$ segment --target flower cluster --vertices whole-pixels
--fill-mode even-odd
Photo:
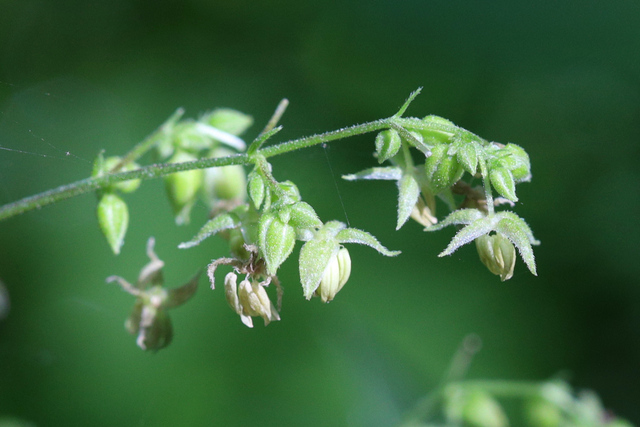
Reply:
[[[539,244],[527,224],[513,212],[495,212],[495,207],[502,204],[514,205],[517,200],[515,184],[529,181],[531,177],[529,156],[522,148],[514,144],[505,145],[487,141],[441,117],[430,115],[423,118],[400,118],[412,98],[411,96],[394,119],[392,128],[381,132],[375,138],[376,156],[380,163],[389,162],[388,166],[373,167],[354,174],[344,175],[345,180],[396,180],[398,188],[397,217],[396,229],[400,229],[410,217],[425,226],[425,231],[436,231],[448,225],[466,225],[452,240],[440,256],[450,255],[461,246],[475,240],[480,258],[492,273],[499,275],[503,281],[512,277],[515,263],[515,245],[532,274],[537,275],[532,246]],[[436,199],[442,200],[452,213],[440,223],[436,216]],[[482,179],[482,187],[473,187],[462,179],[466,172],[473,179]],[[424,156],[424,164],[416,164],[411,149],[415,149]],[[493,198],[493,189],[502,197]]]
[[[177,224],[188,224],[192,207],[199,197],[209,206],[210,218],[193,238],[178,245],[180,249],[192,248],[211,236],[220,235],[229,242],[229,256],[217,258],[209,264],[207,272],[211,285],[215,289],[216,271],[222,265],[234,270],[226,274],[224,284],[226,300],[247,327],[253,327],[253,317],[261,317],[266,325],[280,319],[283,290],[277,275],[279,269],[292,254],[297,241],[302,242],[298,261],[301,287],[305,298],[319,297],[325,304],[332,301],[350,278],[352,261],[346,243],[368,245],[387,257],[400,253],[386,249],[372,234],[337,221],[322,221],[312,206],[303,200],[297,185],[290,181],[277,181],[267,155],[284,144],[262,148],[267,141],[281,130],[277,123],[286,106],[283,101],[265,128],[249,146],[239,137],[252,123],[252,118],[234,110],[220,109],[203,115],[197,120],[181,119],[182,112],[178,111],[158,131],[123,158],[98,156],[94,170],[94,177],[106,177],[118,171],[138,168],[134,162],[144,150],[153,148],[158,159],[177,166],[183,163],[223,157],[229,166],[205,169],[194,168],[198,163],[186,165],[183,170],[165,176],[166,190]],[[496,206],[517,203],[516,184],[531,180],[530,163],[527,153],[518,145],[489,142],[441,117],[430,115],[421,119],[401,117],[418,92],[414,92],[395,115],[362,127],[364,131],[379,130],[375,140],[375,156],[381,165],[343,177],[348,180],[395,180],[398,188],[396,229],[400,229],[410,217],[423,225],[426,231],[435,231],[449,225],[463,226],[440,256],[449,255],[463,245],[475,241],[480,260],[503,281],[513,277],[517,248],[530,271],[536,274],[532,245],[538,244],[529,227],[519,216],[509,211],[496,212]],[[127,326],[137,337],[141,348],[163,348],[171,339],[171,326],[165,310],[187,300],[175,298],[177,294],[192,296],[196,285],[191,282],[184,288],[193,291],[167,292],[157,282],[161,265],[150,245],[148,253],[153,262],[142,271],[136,287],[117,277],[111,277],[139,299]],[[140,181],[130,180],[103,187],[99,195],[98,216],[101,227],[114,252],[120,252],[128,220],[127,206],[117,193],[135,191]],[[289,143],[301,147],[324,140],[322,134]],[[435,208],[439,199],[452,212],[439,222]],[[346,129],[325,134],[326,140],[334,140],[338,134],[355,134]],[[267,290],[273,283],[277,302],[272,302]],[[474,179],[482,180],[482,186],[471,186]],[[241,163],[252,167],[248,175]],[[424,157],[423,163],[414,159]]]

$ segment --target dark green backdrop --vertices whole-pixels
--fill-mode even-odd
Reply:
[[[249,331],[227,307],[222,291],[211,292],[203,279],[195,300],[173,312],[175,342],[157,354],[141,352],[122,326],[134,300],[104,278],[115,273],[133,280],[145,261],[145,240],[153,234],[170,285],[177,285],[223,252],[223,244],[214,240],[187,252],[175,246],[192,236],[206,217],[205,206],[197,206],[191,226],[175,228],[161,182],[147,182],[128,200],[132,218],[123,253],[114,258],[101,236],[94,217],[95,197],[89,194],[0,223],[0,275],[12,297],[12,312],[0,325],[0,414],[21,417],[41,426],[272,426],[390,426],[439,380],[461,339],[472,331],[482,336],[484,346],[469,371],[469,378],[545,379],[564,371],[575,386],[597,389],[607,406],[636,422],[640,421],[640,291],[639,232],[640,3],[634,0],[529,2],[521,1],[348,1],[334,2],[274,1],[68,1],[6,0],[0,3],[0,204],[89,176],[93,157],[104,147],[109,155],[123,153],[182,105],[192,117],[211,107],[228,106],[253,115],[257,122],[246,138],[254,138],[281,97],[291,99],[280,141],[392,115],[412,89],[425,88],[408,113],[419,116],[438,113],[488,139],[524,145],[533,160],[533,182],[520,187],[517,211],[526,218],[543,244],[536,249],[539,277],[532,277],[519,262],[513,279],[504,284],[485,270],[472,247],[465,247],[448,259],[436,258],[454,230],[427,236],[415,222],[394,233],[395,193],[394,184],[333,182],[335,177],[370,166],[373,136],[356,138],[274,159],[275,177],[294,180],[324,220],[348,218],[352,226],[369,230],[390,248],[404,251],[398,259],[384,259],[368,248],[354,248],[352,279],[331,305],[303,299],[294,260],[287,261],[281,275],[286,291],[281,322]]]

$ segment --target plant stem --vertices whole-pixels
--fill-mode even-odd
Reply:
[[[483,186],[484,190],[487,209],[488,214],[490,215],[494,214],[495,209],[494,208],[494,203],[489,176],[486,163],[486,160],[482,158],[479,162],[481,172],[483,179]]]
[[[237,154],[223,157],[200,159],[193,162],[157,164],[144,167],[137,170],[84,179],[73,183],[64,185],[5,205],[0,206],[0,221],[31,210],[37,209],[56,202],[103,188],[117,183],[134,179],[140,179],[144,180],[156,178],[178,172],[196,169],[202,169],[232,165],[248,165],[253,163],[247,154]],[[337,130],[285,142],[259,150],[257,154],[267,158],[324,143],[387,128],[394,119],[388,118],[374,121]],[[139,144],[127,155],[123,158],[123,162],[133,161],[151,148],[156,140],[158,132],[162,132],[169,123],[173,123],[183,113],[179,109],[161,128]]]

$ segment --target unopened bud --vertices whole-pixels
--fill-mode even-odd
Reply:
[[[104,193],[101,197],[98,203],[97,210],[97,214],[99,225],[114,254],[119,254],[124,241],[128,225],[129,217],[128,209],[126,203],[117,195],[113,193]]]
[[[431,156],[426,159],[425,166],[425,171],[431,187],[436,193],[445,189],[451,186],[461,178],[464,172],[463,168],[458,161],[455,155],[451,156],[448,152],[449,148],[449,144],[440,144],[433,147]]]
[[[512,243],[505,237],[500,234],[484,235],[476,239],[476,247],[480,258],[484,265],[495,275],[499,275],[502,281],[506,281],[512,277],[514,269],[516,257],[516,252]]]
[[[402,144],[400,135],[396,130],[392,129],[380,132],[377,136],[375,140],[376,152],[378,156],[378,162],[381,163],[395,156],[400,149]]]
[[[275,274],[280,265],[286,260],[294,249],[296,234],[294,228],[287,223],[283,222],[277,212],[270,212],[262,215],[259,221],[259,247],[264,256],[269,274]]]
[[[331,257],[322,277],[320,284],[316,290],[315,295],[320,297],[324,303],[332,301],[337,293],[341,290],[348,280],[351,272],[351,262],[349,253],[347,249],[343,247],[338,250],[336,254]]]
[[[180,225],[188,223],[190,218],[190,212],[202,183],[203,171],[196,169],[172,174],[165,177],[166,190],[176,218],[176,223]],[[184,151],[177,151],[168,163],[182,163],[197,160],[196,157]]]

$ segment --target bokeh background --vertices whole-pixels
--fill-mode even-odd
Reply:
[[[313,2],[291,1],[76,1],[8,0],[0,3],[0,204],[89,176],[93,159],[103,147],[111,155],[124,153],[182,105],[192,117],[214,107],[233,107],[254,116],[256,123],[245,138],[255,137],[282,96],[290,100],[279,141],[392,115],[411,91],[422,85],[423,93],[411,106],[409,115],[439,114],[490,140],[519,143],[531,154],[534,181],[519,186],[517,211],[529,222],[542,245],[536,249],[539,277],[532,277],[519,261],[513,279],[503,284],[484,269],[471,245],[444,259],[436,258],[454,231],[426,235],[415,222],[395,233],[395,187],[387,182],[344,183],[338,176],[372,165],[373,134],[273,159],[276,178],[293,180],[324,220],[339,219],[373,232],[387,247],[404,251],[400,258],[386,259],[366,247],[352,247],[353,272],[350,282],[329,306],[303,299],[294,258],[280,270],[286,293],[281,322],[248,330],[227,307],[222,291],[211,292],[203,279],[194,301],[173,311],[175,343],[157,354],[142,352],[122,327],[134,299],[103,280],[114,273],[133,280],[146,260],[144,249],[148,236],[155,236],[169,286],[177,286],[224,251],[224,243],[213,240],[186,252],[175,247],[192,236],[207,217],[204,205],[195,206],[192,225],[176,228],[160,181],[146,182],[135,195],[127,197],[132,219],[122,255],[114,258],[96,226],[94,195],[81,196],[0,223],[0,275],[11,295],[11,312],[0,324],[0,416],[15,416],[42,426],[248,426],[392,426],[423,395],[437,385],[464,336],[476,332],[484,342],[468,373],[469,378],[541,380],[560,374],[578,388],[596,389],[607,407],[635,422],[640,422],[640,268],[637,245],[640,240],[640,155],[640,3],[634,0],[529,2],[521,1],[367,1]]]

